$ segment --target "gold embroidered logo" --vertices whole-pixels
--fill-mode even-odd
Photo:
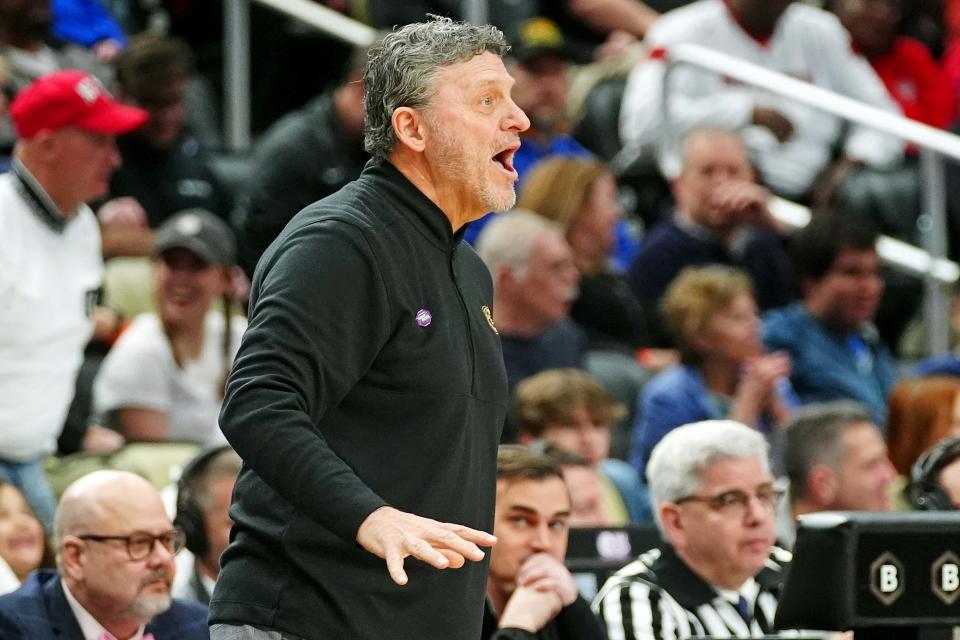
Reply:
[[[499,331],[497,329],[493,320],[492,313],[490,309],[487,305],[482,305],[482,311],[490,327],[494,332],[495,334],[499,335]]]

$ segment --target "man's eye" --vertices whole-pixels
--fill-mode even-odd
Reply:
[[[153,541],[153,537],[141,536],[132,536],[129,541],[129,546],[133,549],[137,550],[141,550],[145,547],[152,546]]]
[[[744,502],[744,501],[740,493],[734,492],[730,492],[719,495],[717,499],[718,504],[722,507],[729,507]]]

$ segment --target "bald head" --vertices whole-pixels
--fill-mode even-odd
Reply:
[[[171,604],[170,592],[175,574],[174,556],[183,540],[174,529],[157,490],[143,478],[132,473],[116,471],[97,471],[81,478],[69,486],[62,497],[56,514],[57,560],[64,586],[103,627],[117,638],[131,637],[139,627],[169,608]]]
[[[742,163],[747,170],[751,168],[748,152],[739,134],[730,130],[711,127],[697,127],[692,129],[685,135],[682,145],[682,154],[685,165],[692,161],[696,161],[701,155],[705,154],[719,146],[723,149],[718,154],[730,157],[730,162]]]
[[[68,535],[76,535],[115,528],[143,516],[166,517],[163,502],[157,490],[147,480],[133,473],[121,471],[102,470],[91,473],[73,482],[64,492],[57,510],[55,531],[57,539],[61,540]]]

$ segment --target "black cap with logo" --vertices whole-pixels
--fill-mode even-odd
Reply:
[[[511,41],[511,56],[522,64],[541,56],[549,55],[568,60],[573,56],[566,46],[563,34],[556,23],[546,17],[534,17],[522,21],[517,27]]]
[[[232,266],[236,263],[236,247],[234,235],[227,223],[205,209],[189,209],[178,213],[163,223],[156,232],[154,251],[156,256],[172,248],[185,248],[194,253],[209,264]]]

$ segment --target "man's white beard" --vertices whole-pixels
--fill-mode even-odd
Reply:
[[[172,603],[172,597],[168,594],[147,596],[142,594],[138,594],[127,607],[128,612],[134,617],[146,623],[169,609]]]

